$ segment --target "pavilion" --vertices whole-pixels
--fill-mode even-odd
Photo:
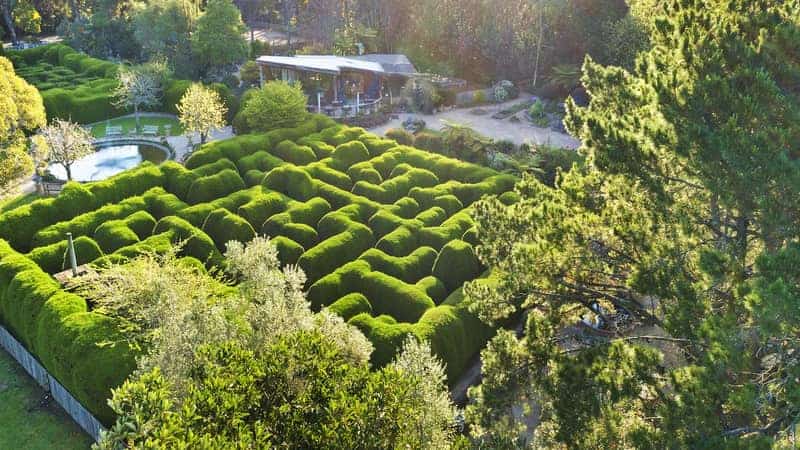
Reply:
[[[300,81],[309,99],[309,109],[336,117],[347,117],[361,113],[365,114],[378,110],[385,97],[391,98],[393,92],[398,92],[408,79],[416,75],[416,69],[405,55],[397,54],[368,54],[359,56],[309,55],[285,56],[262,56],[256,59],[262,85],[268,79],[279,79],[290,82]]]

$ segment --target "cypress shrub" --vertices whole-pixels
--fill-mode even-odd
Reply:
[[[139,239],[143,239],[149,237],[152,233],[157,221],[153,216],[146,211],[137,211],[124,219],[125,224],[137,235]]]
[[[400,145],[413,146],[415,140],[414,135],[407,131],[402,129],[394,128],[386,131],[385,134],[386,138],[391,139],[395,141]]]
[[[221,266],[223,259],[214,242],[205,232],[199,229],[183,219],[173,216],[161,219],[157,224],[154,230],[154,235],[164,234],[166,232],[172,232],[168,235],[173,244],[181,244],[182,248],[180,252],[180,256],[191,256],[203,262],[208,267]],[[149,238],[140,244],[143,244],[152,238]]]
[[[238,241],[244,243],[250,242],[256,235],[252,226],[243,218],[223,208],[220,208],[213,211],[208,215],[201,229],[212,238],[218,249],[224,251],[229,241]]]
[[[96,210],[79,215],[68,221],[56,223],[38,231],[34,236],[32,240],[32,245],[36,247],[45,246],[62,241],[66,236],[66,232],[71,232],[74,238],[83,235],[91,235],[97,227],[105,222],[123,218],[129,215],[146,208],[145,200],[139,196],[126,199],[119,203],[104,206]]]
[[[328,166],[322,162],[315,162],[302,168],[311,176],[341,189],[349,191],[352,187],[352,182],[349,176],[342,172]]]
[[[305,201],[310,199],[316,194],[316,187],[312,179],[308,173],[297,167],[293,166],[282,166],[273,169],[265,175],[262,185],[267,188],[281,193],[299,201]]]
[[[434,263],[437,257],[436,251],[429,247],[421,247],[416,249],[410,254],[404,257],[399,257],[388,255],[379,249],[373,248],[368,250],[361,255],[360,259],[367,261],[374,270],[379,271],[399,279],[407,283],[414,283],[430,274]]]
[[[375,213],[369,220],[369,226],[372,230],[376,238],[380,240],[381,238],[395,230],[404,223],[404,220],[386,209],[382,209]]]
[[[331,156],[335,149],[336,148],[320,140],[312,139],[311,136],[307,136],[298,140],[298,144],[310,147],[314,152],[316,156],[317,160],[321,160]]]
[[[94,239],[105,253],[110,254],[121,248],[134,244],[140,241],[139,236],[130,228],[124,220],[113,220],[105,223],[97,228],[94,234]]]
[[[392,256],[406,256],[413,252],[416,248],[420,246],[418,238],[419,227],[411,224],[405,224],[382,237],[375,247]]]
[[[468,243],[474,247],[480,244],[480,241],[478,235],[477,227],[473,226],[466,231],[461,238],[461,240]]]
[[[433,199],[432,206],[436,206],[442,208],[445,212],[448,217],[454,214],[463,209],[463,205],[457,197],[450,194],[438,196]]]
[[[277,145],[273,150],[272,153],[284,161],[301,166],[317,161],[316,155],[310,147],[298,145],[290,140],[284,140]]]
[[[390,139],[383,139],[370,134],[360,136],[359,140],[364,143],[369,151],[371,157],[378,156],[388,151],[397,146],[396,142]]]
[[[383,182],[383,178],[379,172],[373,168],[369,162],[365,162],[363,163],[355,164],[348,169],[347,173],[353,182],[357,182],[362,181],[376,185],[378,185]]]
[[[190,170],[195,174],[198,178],[216,174],[224,170],[229,169],[236,171],[238,171],[238,167],[230,160],[226,158],[222,158],[210,163],[200,166]]]
[[[319,279],[310,286],[307,294],[307,298],[310,302],[313,309],[318,310],[325,306],[329,305],[339,298],[349,293],[357,292],[361,278],[372,270],[369,264],[365,261],[360,259],[348,263],[338,268],[333,272]]]
[[[298,265],[304,270],[310,283],[317,281],[323,276],[332,272],[340,266],[355,259],[362,253],[372,246],[373,242],[372,232],[366,226],[356,223],[343,232],[329,238],[304,253],[298,261]]]
[[[87,312],[87,304],[85,299],[77,295],[59,290],[47,300],[40,310],[36,324],[36,332],[33,349],[38,358],[58,380],[66,379],[74,361],[65,361],[63,355],[64,343],[61,339],[61,329],[64,319],[73,314]]]
[[[187,202],[193,205],[214,200],[215,199],[226,196],[234,192],[246,189],[244,182],[237,171],[232,169],[226,169],[218,173],[199,178],[192,183],[187,195]]]
[[[154,192],[151,194],[145,194],[144,198],[147,206],[146,209],[154,218],[159,219],[168,216],[176,215],[181,211],[188,208],[189,206],[175,195],[171,193],[158,193]]]
[[[253,169],[254,170],[249,170],[245,172],[243,179],[245,182],[246,186],[250,187],[255,186],[261,185],[265,174],[264,172],[259,170]]]
[[[328,310],[340,316],[346,321],[355,316],[362,313],[368,314],[372,315],[372,308],[368,300],[363,294],[357,293],[351,293],[340,298],[327,307]]]
[[[426,226],[436,226],[442,223],[446,220],[448,216],[444,209],[440,207],[432,207],[418,214],[414,219]]]
[[[392,213],[403,218],[408,219],[413,218],[419,212],[420,208],[418,203],[413,198],[409,197],[403,197],[395,202],[395,203],[388,208]]]
[[[47,300],[58,291],[60,287],[58,283],[40,269],[36,268],[17,273],[10,282],[0,305],[0,310],[4,322],[16,337],[29,349],[33,349],[32,345],[35,337],[36,321],[40,310]]]
[[[282,265],[296,264],[304,251],[303,247],[294,241],[284,236],[279,236],[272,239],[272,241],[275,245],[278,252],[278,257]]]
[[[438,306],[447,296],[448,292],[444,283],[439,279],[434,276],[430,275],[419,280],[415,285],[429,296]]]
[[[103,315],[91,312],[84,313],[80,312],[68,316],[64,319],[59,341],[66,348],[62,348],[66,361],[72,361],[72,366],[67,379],[59,379],[71,393],[105,425],[110,426],[117,418],[106,402],[111,396],[111,389],[120,386],[136,367],[136,353],[127,345],[127,341],[116,320]],[[101,342],[113,343],[109,345],[97,346]]]
[[[454,240],[443,247],[436,260],[433,267],[432,274],[444,282],[449,291],[453,291],[459,288],[464,282],[476,278],[481,272],[481,265],[471,245],[463,241],[458,240]]]
[[[443,153],[445,148],[443,139],[440,135],[424,131],[417,134],[414,138],[414,145],[418,148],[437,153]]]
[[[368,160],[370,156],[368,149],[361,141],[351,141],[337,146],[331,157],[346,170],[348,168],[357,163]]]
[[[360,287],[359,291],[363,293],[369,300],[376,314],[387,314],[402,322],[415,323],[426,310],[435,306],[433,300],[424,292],[415,286],[404,282],[396,278],[381,272],[374,271],[364,275],[359,281]]]
[[[286,210],[288,204],[284,197],[279,194],[271,191],[270,193],[257,197],[241,206],[237,209],[237,214],[249,222],[254,229],[261,229],[265,221],[272,216]]]
[[[392,362],[408,336],[414,334],[414,325],[407,323],[390,324],[370,316],[369,314],[361,313],[350,319],[348,323],[359,329],[370,341],[374,347],[370,360],[372,367],[379,368],[384,366]]]
[[[122,172],[105,180],[91,183],[86,185],[89,190],[93,193],[96,199],[96,205],[101,205],[117,203],[127,198],[140,195],[155,187],[160,187],[164,185],[165,178],[159,167],[147,162],[133,169]]]
[[[283,160],[267,152],[262,150],[246,156],[238,160],[238,168],[241,173],[245,173],[251,170],[257,170],[261,172],[265,172],[282,165],[286,163]]]

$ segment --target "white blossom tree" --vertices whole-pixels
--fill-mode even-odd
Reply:
[[[40,131],[41,139],[37,139],[37,145],[39,154],[47,155],[48,162],[60,164],[64,167],[68,180],[72,180],[71,166],[78,160],[94,152],[93,138],[90,132],[78,124],[63,119],[56,119]]]
[[[179,119],[185,130],[191,132],[197,132],[200,134],[201,144],[205,143],[211,130],[221,128],[225,126],[225,116],[227,109],[223,103],[218,93],[201,85],[200,83],[194,83],[187,90],[177,106],[179,113]]]
[[[141,130],[139,113],[140,109],[155,106],[160,103],[162,91],[162,87],[158,78],[151,70],[147,70],[143,68],[129,68],[121,67],[118,73],[118,85],[114,92],[116,99],[115,106],[123,108],[133,108],[137,130]]]

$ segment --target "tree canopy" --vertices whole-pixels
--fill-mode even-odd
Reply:
[[[299,84],[292,84],[282,81],[271,81],[264,84],[262,88],[255,90],[244,100],[237,122],[244,124],[248,130],[257,131],[268,131],[275,129],[295,126],[303,121],[307,115],[307,98]]]
[[[47,123],[42,98],[37,89],[15,74],[12,64],[8,59],[0,57],[0,187],[5,187],[10,182],[30,173],[33,169],[33,162],[27,152],[29,143],[24,133],[33,131]]]
[[[796,275],[790,264],[797,252],[800,173],[798,158],[799,62],[795,50],[800,43],[798,1],[694,0],[669,2],[651,30],[652,49],[639,55],[634,72],[585,61],[583,82],[592,98],[587,108],[568,103],[567,128],[582,140],[587,163],[561,175],[554,190],[526,177],[517,187],[521,200],[509,206],[489,198],[476,205],[481,260],[493,270],[494,283],[473,283],[466,288],[474,308],[487,320],[502,320],[523,309],[527,315],[524,338],[502,331],[484,353],[484,381],[469,412],[476,436],[488,442],[513,435],[525,440],[525,422],[516,421],[508,408],[535,400],[541,404],[541,423],[530,442],[595,447],[667,448],[768,446],[797,425],[799,415],[797,313],[777,314],[796,302]]]

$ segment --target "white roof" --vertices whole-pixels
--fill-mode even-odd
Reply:
[[[293,68],[308,71],[338,74],[343,70],[350,70],[365,71],[379,73],[386,72],[380,63],[330,55],[298,55],[293,57],[281,56],[261,56],[257,58],[257,62],[265,65],[284,68]]]

